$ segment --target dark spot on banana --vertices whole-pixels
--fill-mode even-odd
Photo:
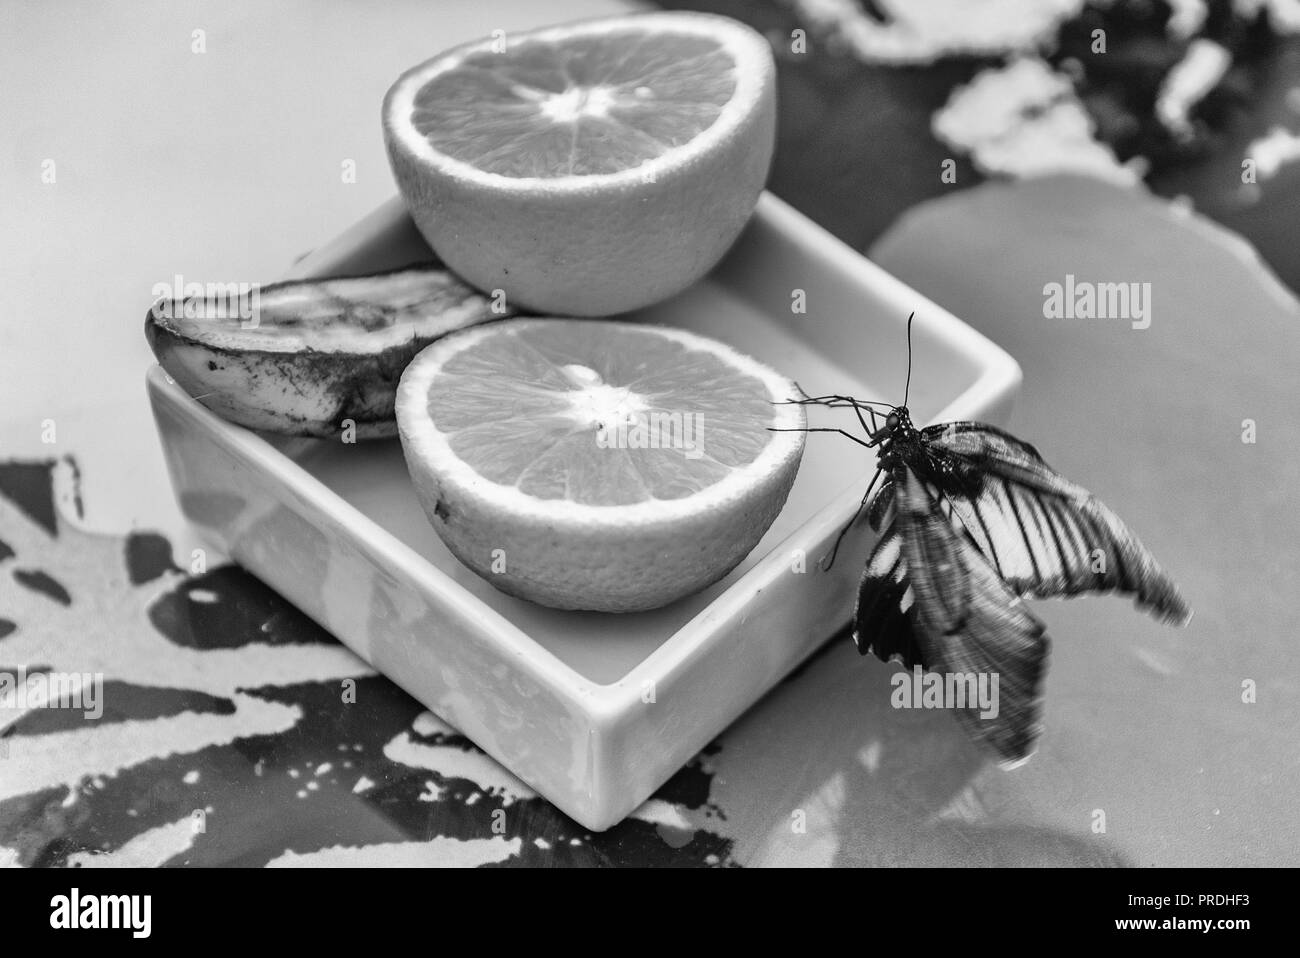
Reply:
[[[146,336],[161,366],[188,392],[220,416],[253,429],[300,436],[331,437],[343,419],[355,422],[357,439],[395,436],[395,391],[405,368],[419,351],[440,337],[472,325],[499,320],[515,312],[494,313],[488,299],[442,267],[422,265],[379,274],[272,284],[260,288],[258,322],[250,326],[228,310],[205,315],[151,307],[145,323]]]

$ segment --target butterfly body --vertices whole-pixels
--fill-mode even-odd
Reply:
[[[932,447],[926,433],[913,425],[907,407],[897,407],[887,418],[886,424],[872,436],[881,438],[877,461],[878,466],[888,478],[887,483],[900,481],[901,470],[910,468],[927,481],[950,493],[967,495],[977,494],[981,483],[981,473],[973,464],[940,453]]]

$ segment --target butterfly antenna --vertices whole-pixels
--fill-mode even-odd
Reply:
[[[910,381],[912,369],[912,324],[915,314],[914,312],[909,315],[907,330],[908,364],[904,401],[903,406],[906,407],[908,402],[908,396],[910,392]]]

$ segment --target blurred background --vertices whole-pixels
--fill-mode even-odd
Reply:
[[[853,245],[866,248],[917,202],[992,179],[1016,179],[1057,171],[1075,171],[1114,183],[1133,185],[1202,213],[1248,239],[1293,291],[1300,285],[1300,248],[1293,228],[1300,213],[1300,4],[1287,0],[987,0],[914,3],[906,0],[717,0],[669,2],[665,6],[709,10],[742,19],[767,32],[781,58],[782,124],[771,188]],[[953,182],[941,181],[936,172],[948,157],[956,161]],[[791,38],[800,29],[807,34],[807,51],[794,53]],[[877,174],[890,170],[886,189]]]

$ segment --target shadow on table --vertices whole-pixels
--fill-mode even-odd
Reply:
[[[898,669],[858,655],[847,635],[841,635],[722,736],[713,764],[713,801],[727,818],[725,832],[735,841],[734,856],[741,864],[869,866],[910,865],[1009,865],[1116,866],[1128,864],[1104,837],[1088,833],[1086,821],[1075,834],[1051,826],[1016,821],[1027,813],[1011,777],[1033,775],[1033,762],[1015,771],[1002,771],[964,735],[950,714],[941,711],[892,708],[890,676]]]

